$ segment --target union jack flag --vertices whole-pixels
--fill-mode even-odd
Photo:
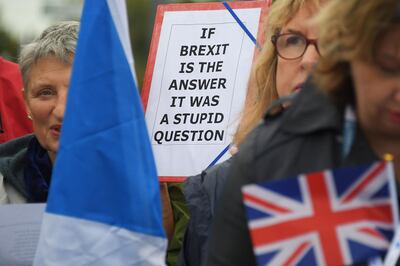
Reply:
[[[254,251],[257,258],[258,265],[350,265],[354,263],[367,261],[371,258],[383,255],[388,248],[393,235],[395,220],[397,216],[397,205],[394,176],[392,172],[391,163],[379,162],[371,165],[305,174],[295,178],[244,186],[242,189]]]

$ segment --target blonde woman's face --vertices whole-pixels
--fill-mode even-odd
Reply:
[[[376,51],[376,58],[375,62],[367,62],[360,60],[354,60],[350,62],[355,92],[357,115],[362,127],[370,138],[377,140],[395,140],[399,141],[400,137],[400,40],[400,24],[390,30],[383,38]]]
[[[42,147],[48,151],[50,158],[54,161],[56,153],[58,149],[61,127],[63,119],[71,71],[71,66],[60,61],[52,56],[39,59],[32,67],[29,78],[29,87],[25,92],[25,98],[28,111],[33,123],[34,133]]]
[[[276,80],[277,90],[279,97],[287,96],[303,88],[303,86],[309,74],[319,58],[319,54],[314,45],[308,45],[304,54],[300,58],[292,60],[284,59],[278,56]],[[309,20],[314,14],[315,11],[307,5],[304,5],[287,25],[282,28],[281,34],[290,33],[297,33],[311,40],[317,39],[316,30],[310,25]]]

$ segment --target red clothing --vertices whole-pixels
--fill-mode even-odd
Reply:
[[[6,60],[0,57],[0,127],[1,131],[0,136],[0,143],[19,137],[32,132],[32,123],[28,118],[26,108],[24,102],[22,90],[23,87],[22,80],[18,65],[12,62]]]

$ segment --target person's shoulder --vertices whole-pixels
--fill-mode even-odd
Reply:
[[[269,109],[266,113],[264,117],[260,122],[249,134],[240,146],[239,151],[235,160],[236,161],[240,161],[244,163],[254,161],[261,154],[270,149],[278,143],[284,138],[288,138],[282,134],[281,129],[284,125],[285,121],[285,117],[288,110],[286,109],[282,109],[278,111],[275,109]],[[273,110],[271,114],[271,110]]]
[[[213,213],[216,204],[220,196],[225,183],[228,177],[229,173],[230,166],[232,161],[232,157],[227,160],[206,169],[201,174],[189,177],[185,182],[184,191],[185,197],[189,207],[189,209],[193,209],[191,206],[195,205],[195,208],[201,209],[201,212]]]
[[[8,141],[4,143],[0,144],[0,161],[5,159],[6,158],[14,157],[15,156],[22,151],[23,151],[27,148],[29,143],[34,137],[34,135],[30,134],[29,134],[22,137]]]
[[[14,63],[14,62],[7,60],[2,57],[0,57],[0,69],[4,69],[2,68],[9,69],[18,69],[18,64]]]
[[[185,186],[191,185],[192,186],[210,186],[210,183],[214,183],[219,181],[216,179],[223,178],[229,168],[230,165],[232,160],[230,157],[229,159],[210,167],[202,171],[200,174],[188,177],[186,181],[185,182]]]
[[[27,150],[29,143],[34,137],[33,135],[28,135],[0,144],[0,175],[8,182],[0,181],[3,185],[3,189],[0,189],[0,197],[3,197],[3,203],[6,198],[8,202],[15,203],[21,203],[26,201],[24,194],[24,190],[19,187],[20,181],[17,173],[24,165],[26,160],[26,156]]]
[[[318,132],[325,130],[332,132],[340,131],[342,125],[340,112],[338,112],[338,108],[331,102],[328,96],[313,86],[310,80],[304,89],[298,93],[280,99],[274,102],[268,109],[263,119],[260,123],[248,136],[239,149],[241,160],[253,161],[257,158],[264,156],[266,152],[270,153],[274,151],[280,152],[281,148],[286,146],[290,148],[293,144],[293,140],[301,140]]]
[[[232,157],[228,159],[209,168],[204,171],[203,172],[203,183],[206,183],[210,181],[208,180],[214,179],[216,183],[218,178],[224,178],[224,177],[230,166],[232,161]]]
[[[3,78],[10,80],[12,80],[17,79],[19,82],[21,79],[21,77],[19,68],[18,64],[11,61],[5,60],[4,58],[0,57],[0,77]]]

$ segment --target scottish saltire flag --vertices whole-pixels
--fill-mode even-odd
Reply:
[[[166,245],[162,224],[158,181],[139,96],[135,83],[133,64],[129,41],[125,0],[85,0],[76,54],[74,61],[65,116],[62,129],[62,135],[53,174],[50,192],[35,260],[35,265],[160,265],[164,264]]]
[[[313,173],[280,181],[244,186],[242,190],[254,251],[259,265],[350,265],[356,262],[363,262],[384,254],[389,246],[392,237],[397,215],[397,205],[394,176],[391,170],[391,163],[380,162],[365,166]]]

